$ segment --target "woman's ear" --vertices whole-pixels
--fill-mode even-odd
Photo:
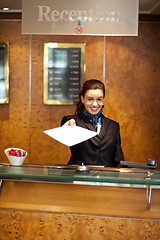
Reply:
[[[84,105],[84,99],[82,95],[81,96],[81,101]]]

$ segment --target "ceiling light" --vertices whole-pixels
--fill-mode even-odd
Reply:
[[[8,7],[4,7],[3,10],[6,11],[10,9]]]

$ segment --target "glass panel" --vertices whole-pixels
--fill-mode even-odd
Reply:
[[[160,185],[160,171],[136,170],[116,169],[112,169],[102,168],[104,169],[89,168],[89,172],[79,172],[76,167],[58,166],[44,166],[26,165],[18,167],[11,166],[6,164],[2,164],[0,168],[0,179],[16,179],[39,180],[47,181],[64,182],[74,182],[78,181],[91,182],[96,185],[96,183],[112,183],[131,184],[154,185]]]

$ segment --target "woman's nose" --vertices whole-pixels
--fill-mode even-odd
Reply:
[[[93,101],[93,105],[96,106],[97,106],[97,101],[95,101],[97,100]]]

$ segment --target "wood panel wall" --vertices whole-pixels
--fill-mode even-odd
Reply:
[[[158,240],[160,235],[159,221],[140,219],[135,219],[115,218],[105,217],[85,216],[75,215],[59,214],[31,212],[4,210],[0,210],[0,225],[1,239],[10,240],[10,239],[29,240],[58,240],[62,239],[73,240],[98,240],[111,240],[115,239],[119,240],[151,240]]]
[[[106,115],[120,122],[122,139],[122,144],[126,160],[136,162],[145,162],[150,158],[156,159],[160,168],[160,89],[160,23],[141,23],[139,26],[139,33],[138,37],[125,37],[107,38],[106,45],[106,81],[107,95],[105,101],[106,111]]]
[[[8,22],[0,22],[0,42],[9,42],[9,82],[10,86],[9,93],[9,104],[0,105],[0,162],[8,162],[4,153],[4,150],[8,147],[19,147],[24,149],[29,153],[29,80],[28,82],[29,76],[29,36],[23,35],[21,33],[21,26],[20,22],[14,22],[12,21]],[[27,156],[26,163],[28,160]]]
[[[25,162],[40,164],[51,164],[58,163],[63,164],[67,163],[70,155],[69,148],[57,142],[43,133],[43,130],[59,127],[62,116],[74,113],[75,106],[53,106],[44,105],[43,100],[43,47],[45,42],[74,43],[86,43],[86,70],[85,79],[96,78],[103,81],[103,70],[104,52],[105,54],[105,77],[106,93],[104,114],[120,123],[121,131],[122,145],[126,161],[145,162],[150,158],[157,160],[159,170],[160,168],[160,97],[160,73],[159,69],[160,65],[160,23],[139,23],[139,33],[138,37],[115,37],[89,36],[65,36],[43,35],[34,35],[30,36],[21,34],[21,21],[0,21],[0,42],[9,42],[10,89],[10,103],[7,105],[0,105],[0,162],[8,162],[4,153],[4,149],[11,146],[24,148],[28,153]]]

